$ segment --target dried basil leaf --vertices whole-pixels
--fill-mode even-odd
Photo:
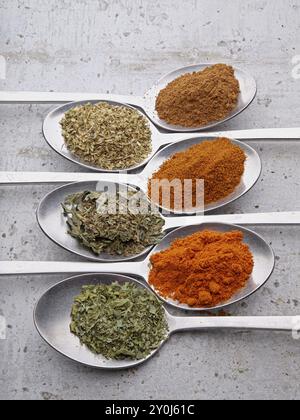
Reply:
[[[131,168],[143,162],[150,154],[152,150],[151,132],[148,120],[136,110],[121,106],[113,106],[107,103],[102,102],[95,105],[88,104],[70,109],[61,121],[62,132],[67,148],[75,155],[86,162],[108,170],[119,170]]]
[[[168,327],[163,306],[160,302],[151,292],[132,283],[114,283],[110,285],[84,286],[79,296],[75,298],[71,314],[72,321],[70,327],[71,332],[77,336],[82,344],[87,346],[93,353],[102,355],[108,359],[123,360],[128,358],[135,360],[143,359],[157,349],[168,334]]]
[[[146,197],[133,191],[128,191],[126,197],[120,192],[113,196],[105,192],[97,192],[85,191],[68,196],[62,205],[69,229],[68,232],[71,236],[79,240],[81,244],[90,249],[97,255],[103,252],[113,255],[131,256],[141,254],[148,246],[153,246],[159,243],[163,237],[163,227],[165,223],[159,212],[153,212]]]

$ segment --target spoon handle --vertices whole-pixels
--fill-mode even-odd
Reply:
[[[198,216],[176,217],[167,217],[165,227],[166,230],[173,229],[185,226],[207,223],[227,223],[239,225],[289,225],[300,224],[300,212],[280,212],[276,213],[263,213],[241,214],[217,215],[202,215]]]
[[[0,172],[0,184],[6,185],[29,184],[60,184],[76,182],[101,181],[105,181],[121,183],[127,183],[135,184],[139,181],[136,174],[103,173],[70,173],[48,172]]]
[[[240,130],[224,132],[219,132],[215,133],[216,136],[224,136],[235,139],[242,140],[256,140],[271,139],[269,140],[276,139],[280,140],[287,139],[300,139],[300,127],[296,127],[294,128],[276,128],[258,129]],[[210,134],[214,135],[214,133]]]
[[[225,137],[240,140],[274,140],[295,139],[300,139],[300,127],[294,128],[281,128],[259,129],[238,130],[234,131],[207,132],[191,133],[186,133],[160,134],[160,145],[168,144],[186,139],[187,138],[215,137]]]
[[[72,102],[76,101],[95,100],[106,100],[113,101],[130,104],[138,106],[142,106],[144,103],[144,98],[131,95],[118,95],[112,94],[90,93],[83,93],[51,92],[38,92],[4,91],[0,91],[0,104],[55,104]]]
[[[181,331],[198,330],[230,329],[237,330],[264,330],[287,331],[294,331],[296,332],[300,330],[300,316],[262,317],[213,317],[170,317],[170,327],[172,333]]]
[[[0,104],[55,104],[72,102],[76,101],[93,100],[107,100],[130,104],[144,108],[144,98],[131,95],[121,95],[94,93],[40,92],[0,91]],[[195,136],[223,136],[243,140],[270,139],[300,139],[300,127],[296,128],[282,128],[260,129],[241,130],[233,131],[200,133]],[[185,138],[190,134],[186,133],[185,135],[177,133],[164,135],[163,144],[168,144],[179,139]],[[169,135],[170,140],[166,140]]]
[[[72,262],[50,262],[18,261],[0,261],[0,275],[25,275],[48,274],[71,274],[76,273],[80,274],[89,273],[109,273],[137,275],[142,277],[145,273],[147,269],[147,261],[139,262],[113,263],[104,263]]]

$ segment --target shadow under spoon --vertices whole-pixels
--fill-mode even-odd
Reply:
[[[40,335],[51,347],[64,356],[74,361],[90,367],[114,370],[132,368],[146,362],[159,352],[162,347],[168,340],[172,334],[185,331],[236,330],[267,330],[292,332],[295,328],[297,317],[174,317],[165,309],[165,314],[169,329],[169,334],[159,347],[143,360],[107,360],[103,356],[94,354],[86,347],[81,345],[79,339],[70,332],[71,310],[75,297],[79,295],[83,286],[90,285],[110,284],[117,281],[121,284],[131,282],[142,288],[149,288],[135,279],[120,275],[94,274],[88,274],[74,277],[60,282],[43,294],[36,306],[34,312],[34,319],[35,325]]]

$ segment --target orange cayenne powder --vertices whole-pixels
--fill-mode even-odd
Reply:
[[[171,182],[174,180],[181,180],[184,187],[184,181],[189,179],[193,180],[193,185],[192,196],[193,206],[196,206],[197,198],[196,180],[204,180],[205,191],[204,198],[205,204],[216,202],[226,197],[232,193],[240,183],[245,170],[245,164],[247,157],[242,149],[227,138],[216,138],[218,139],[202,142],[174,155],[162,165],[149,181],[148,186],[148,193],[150,198],[164,207],[164,189],[161,187],[158,192],[159,198],[153,186],[153,181],[158,181],[167,180]],[[174,191],[170,190],[170,196],[171,208],[176,210],[176,201]],[[184,202],[184,190],[183,193],[182,202]]]
[[[151,259],[152,267],[149,278],[149,282],[163,298],[169,298],[192,307],[207,308],[216,306],[227,301],[246,285],[251,276],[254,266],[253,256],[248,246],[243,243],[243,232],[237,231],[223,233],[212,231],[203,231],[185,238],[174,241],[169,249],[153,255]]]

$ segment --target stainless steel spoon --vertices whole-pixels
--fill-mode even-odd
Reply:
[[[138,164],[121,170],[109,170],[91,163],[86,162],[81,159],[69,151],[65,143],[60,123],[66,112],[75,107],[82,106],[88,103],[96,104],[100,101],[90,101],[72,102],[59,107],[50,112],[44,121],[43,128],[44,137],[51,148],[60,155],[70,161],[90,170],[110,173],[114,172],[133,171],[141,168],[147,164],[152,157],[164,146],[186,139],[188,135],[178,134],[162,134],[151,121],[148,122],[151,130],[152,150],[148,157]],[[105,101],[114,106],[122,106],[131,109],[135,109],[131,106],[111,101]],[[193,135],[189,134],[188,138],[199,138],[199,134]],[[143,116],[145,115],[140,112]]]
[[[50,112],[46,118],[43,125],[43,130],[44,136],[49,146],[60,155],[70,161],[79,165],[84,168],[95,171],[107,172],[108,173],[130,171],[135,171],[144,167],[157,153],[161,148],[171,143],[176,143],[188,139],[197,138],[200,140],[204,138],[205,134],[184,134],[180,133],[166,134],[161,133],[151,121],[148,122],[151,130],[152,147],[152,151],[145,160],[134,166],[121,170],[109,170],[84,161],[77,156],[71,153],[66,146],[62,133],[60,122],[64,116],[66,112],[72,108],[88,103],[98,103],[99,101],[91,101],[72,102],[59,107]],[[210,133],[206,136],[211,138],[218,137],[227,137],[236,138],[240,140],[253,140],[259,138],[288,138],[297,134],[300,138],[300,129],[275,129],[273,130],[264,129],[260,130],[248,130],[231,132]],[[115,106],[123,106],[132,109],[131,105],[126,105],[110,101],[105,101]]]
[[[64,217],[61,205],[68,196],[75,193],[86,191],[105,191],[105,188],[112,183],[102,182],[80,182],[78,183],[66,185],[51,192],[42,200],[37,210],[37,220],[43,232],[54,242],[65,249],[75,254],[92,261],[103,262],[121,262],[128,261],[140,258],[149,253],[153,246],[147,248],[139,254],[129,257],[120,256],[103,253],[96,255],[90,250],[82,246],[77,240],[67,233],[67,229],[66,218]],[[164,230],[165,234],[174,229],[195,224],[196,225],[203,223],[219,222],[232,223],[242,225],[258,225],[265,224],[270,225],[283,224],[300,223],[300,212],[291,212],[287,213],[248,214],[230,215],[219,215],[203,216],[205,215],[192,216],[166,217],[162,215],[165,221],[165,225]],[[112,184],[114,191],[118,190],[121,184]]]
[[[69,273],[111,273],[135,275],[140,277],[147,281],[151,267],[150,259],[153,254],[169,248],[171,244],[174,240],[186,237],[200,231],[206,230],[210,230],[222,232],[229,232],[233,230],[238,230],[244,233],[244,242],[249,246],[254,258],[254,269],[251,277],[246,286],[228,301],[209,309],[220,309],[240,301],[251,295],[264,285],[271,275],[275,265],[275,257],[272,249],[261,236],[254,232],[243,227],[233,225],[224,223],[203,223],[200,225],[187,226],[173,231],[166,235],[160,244],[156,246],[148,256],[142,261],[115,263],[61,262],[32,262],[10,261],[0,263],[0,275],[40,274]],[[208,308],[192,308],[169,299],[160,298],[165,302],[174,307],[191,311],[206,311]]]
[[[255,97],[257,92],[257,86],[253,77],[248,73],[238,68],[235,68],[235,75],[239,82],[241,92],[238,104],[235,110],[227,117],[220,121],[205,126],[193,128],[193,129],[169,125],[164,121],[160,120],[155,109],[156,98],[159,92],[164,88],[172,81],[178,77],[188,73],[197,72],[203,70],[212,64],[207,63],[188,66],[175,70],[161,78],[143,97],[139,97],[116,95],[88,94],[72,93],[61,93],[47,92],[43,93],[25,92],[4,92],[0,93],[0,103],[58,103],[63,102],[101,100],[115,101],[121,104],[127,103],[141,108],[156,125],[163,129],[179,132],[187,132],[205,130],[216,126],[235,117],[247,108],[251,104]]]
[[[142,172],[138,174],[115,174],[111,173],[107,174],[90,174],[88,179],[103,181],[121,183],[126,183],[137,186],[147,194],[148,186],[148,181],[156,171],[160,168],[163,163],[176,153],[184,151],[195,144],[199,144],[204,141],[212,141],[216,139],[212,137],[202,138],[203,139],[195,138],[181,141],[167,146],[154,156]],[[245,167],[245,171],[240,184],[233,193],[223,199],[213,203],[205,205],[205,211],[212,211],[233,202],[245,194],[255,185],[259,178],[261,173],[262,167],[261,161],[259,156],[255,150],[246,144],[233,139],[232,142],[241,148],[245,153],[247,157]],[[14,175],[10,178],[9,176],[0,173],[0,183],[11,180],[15,183],[17,179],[22,183],[26,181],[26,175]],[[45,181],[45,176],[40,178],[38,175],[33,173],[28,181],[32,183],[39,183]],[[175,211],[179,214],[187,214],[196,213],[193,211],[182,210]],[[162,208],[165,213],[175,213],[174,209]],[[76,174],[75,181],[86,178],[80,178],[82,174]],[[56,175],[51,173],[49,180],[54,180]],[[70,175],[66,174],[66,182]],[[203,207],[198,210],[203,212]]]
[[[90,274],[74,277],[60,282],[43,294],[36,306],[34,312],[34,321],[37,329],[42,338],[54,349],[65,357],[90,367],[115,370],[135,367],[151,359],[162,347],[174,333],[188,331],[235,330],[262,330],[285,331],[291,332],[297,328],[299,323],[299,317],[201,317],[173,317],[166,309],[166,317],[169,327],[169,335],[154,352],[142,360],[125,360],[121,361],[109,360],[100,355],[96,355],[80,344],[79,339],[70,332],[71,310],[75,297],[79,295],[83,286],[88,285],[110,284],[115,281],[123,284],[131,281],[139,287],[146,288],[147,286],[132,278],[119,275],[97,274]]]

